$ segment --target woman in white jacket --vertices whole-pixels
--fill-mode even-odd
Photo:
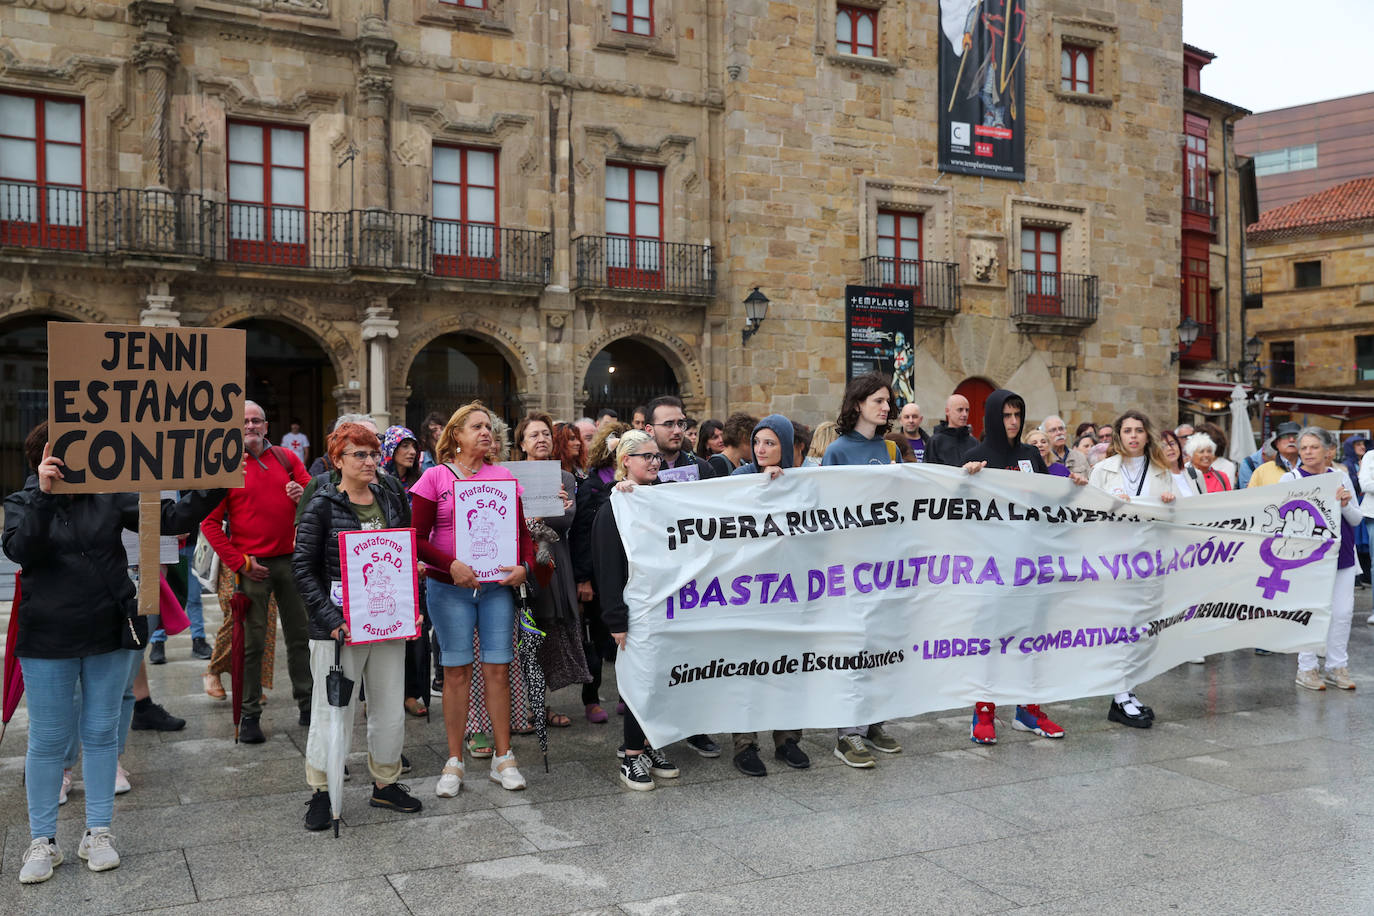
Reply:
[[[1110,455],[1092,468],[1089,484],[1107,492],[1126,502],[1173,503],[1178,496],[1173,475],[1147,417],[1138,411],[1128,410],[1114,422]],[[1108,720],[1136,728],[1150,728],[1154,720],[1153,710],[1141,703],[1132,690],[1115,694],[1108,715]]]
[[[1349,675],[1347,650],[1353,609],[1355,576],[1359,569],[1355,556],[1353,526],[1364,522],[1364,517],[1353,500],[1354,489],[1346,471],[1342,466],[1332,464],[1328,457],[1330,451],[1338,442],[1329,430],[1314,426],[1303,429],[1298,438],[1300,465],[1282,476],[1283,481],[1297,480],[1323,473],[1339,473],[1341,482],[1337,495],[1341,503],[1340,547],[1326,645],[1324,678],[1319,671],[1316,652],[1299,652],[1296,684],[1307,689],[1323,691],[1328,683],[1340,689],[1355,690],[1356,684]]]

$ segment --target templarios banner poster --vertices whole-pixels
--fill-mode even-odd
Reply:
[[[846,285],[845,293],[847,377],[852,378],[870,372],[880,372],[893,378],[893,414],[907,403],[914,400],[914,290],[909,289]]]
[[[1025,176],[1025,55],[1028,0],[940,0],[939,71],[939,131],[938,164],[939,170],[1021,181]]]
[[[1254,646],[1290,653],[1325,643],[1340,534],[1336,475],[1187,499],[1170,506],[1129,503],[1061,478],[993,470],[967,476],[960,468],[907,465],[789,469],[773,482],[759,475],[613,493],[611,503],[629,562],[627,647],[617,658],[618,688],[656,747],[690,734],[844,726],[968,706],[981,699],[1004,703],[1051,702],[1129,690],[1192,657]]]

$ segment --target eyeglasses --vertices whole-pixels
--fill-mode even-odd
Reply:
[[[648,424],[655,426],[671,429],[687,429],[687,419],[677,419],[675,420],[670,420]]]
[[[381,455],[379,451],[360,451],[346,452],[344,454],[361,462],[370,459],[374,462],[380,461]]]
[[[246,418],[244,422],[245,425],[256,426],[266,425],[267,421],[263,418]]]
[[[663,459],[663,454],[655,452],[653,453],[631,453],[629,457],[634,457],[643,459],[650,463],[661,463]]]

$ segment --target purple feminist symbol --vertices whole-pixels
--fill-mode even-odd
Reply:
[[[1271,569],[1271,574],[1257,578],[1256,585],[1262,589],[1265,600],[1274,598],[1279,592],[1288,592],[1290,584],[1283,573],[1318,561],[1323,558],[1335,542],[1325,517],[1309,501],[1296,499],[1279,506],[1280,529],[1261,543],[1259,550],[1260,557]],[[1323,537],[1322,543],[1308,553],[1306,545],[1296,538]]]

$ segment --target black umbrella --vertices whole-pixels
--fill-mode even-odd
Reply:
[[[526,682],[527,699],[535,720],[535,729],[543,755],[546,772],[549,772],[546,697],[546,681],[544,671],[538,660],[538,651],[547,634],[536,626],[532,616],[532,611],[523,584],[518,589],[517,609],[519,613],[520,638],[517,647],[517,653]]]
[[[348,713],[354,682],[345,676],[341,662],[341,650],[345,640],[341,632],[336,641],[336,657],[326,678],[326,696],[330,708],[327,731],[329,746],[326,762],[326,773],[335,838],[339,835],[345,764],[345,748],[351,723]]]

